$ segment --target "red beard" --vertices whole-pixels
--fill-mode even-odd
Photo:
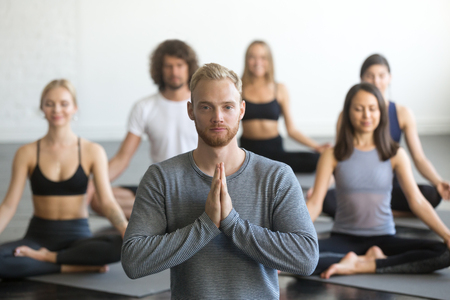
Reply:
[[[228,145],[231,140],[235,137],[238,131],[239,127],[239,120],[237,123],[233,128],[231,128],[227,126],[217,126],[220,128],[225,128],[227,132],[226,133],[225,135],[213,135],[210,131],[211,127],[201,130],[198,128],[196,120],[194,120],[195,125],[198,133],[201,139],[208,145],[212,147],[222,147]]]

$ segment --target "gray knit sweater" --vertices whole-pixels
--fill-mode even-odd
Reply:
[[[234,208],[218,229],[205,212],[205,202],[210,189],[212,177],[205,174],[196,166],[191,152],[180,155],[149,167],[139,186],[133,210],[125,236],[122,251],[122,265],[129,278],[138,278],[171,268],[171,290],[173,299],[279,299],[278,270],[309,276],[314,271],[318,260],[318,246],[316,233],[306,207],[299,183],[290,167],[246,151],[246,158],[241,168],[227,178],[228,191]]]

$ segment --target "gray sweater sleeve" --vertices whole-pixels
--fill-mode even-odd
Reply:
[[[283,271],[303,275],[310,275],[315,269],[318,261],[319,253],[317,235],[306,206],[298,180],[290,168],[286,165],[278,174],[274,181],[275,197],[275,206],[272,217],[272,228],[270,229],[255,225],[246,220],[241,219],[238,213],[233,209],[227,218],[222,221],[220,228],[225,235],[232,240],[233,244],[254,260],[266,266]]]
[[[206,213],[201,214],[193,223],[170,233],[166,233],[167,229],[167,221],[165,211],[165,202],[163,190],[164,183],[162,177],[157,168],[151,166],[141,181],[136,198],[129,224],[126,231],[122,248],[122,265],[126,273],[129,277],[134,279],[156,273],[179,264],[187,260],[195,254],[206,245],[215,237],[221,233],[220,231],[210,219]]]

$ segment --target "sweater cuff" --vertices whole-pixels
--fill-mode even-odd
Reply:
[[[201,216],[199,217],[199,221],[204,224],[208,231],[216,235],[220,234],[221,232],[207,214],[206,212],[203,212]]]
[[[237,221],[239,217],[239,215],[235,209],[233,208],[230,213],[225,219],[221,221],[220,225],[220,229],[225,233],[230,230]]]

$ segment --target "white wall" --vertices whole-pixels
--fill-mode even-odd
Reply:
[[[218,62],[242,74],[245,49],[253,39],[265,39],[271,46],[274,53],[277,80],[286,84],[289,90],[296,123],[303,132],[316,136],[331,136],[346,93],[351,86],[359,81],[359,69],[366,56],[375,53],[384,54],[390,62],[393,76],[391,98],[410,107],[416,116],[419,132],[423,134],[450,133],[450,0],[423,0],[369,1],[347,0],[306,1],[230,0],[224,1],[184,0],[131,0],[0,0],[0,142],[15,141],[31,141],[45,134],[46,124],[38,110],[40,93],[45,84],[55,78],[66,77],[74,83],[78,91],[80,111],[79,119],[74,125],[75,132],[86,138],[97,140],[121,140],[125,134],[128,113],[135,100],[157,91],[148,74],[148,55],[162,40],[176,38],[186,41],[196,50],[201,63]]]

